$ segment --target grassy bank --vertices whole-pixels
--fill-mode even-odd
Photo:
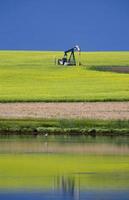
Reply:
[[[19,101],[21,102],[38,101],[51,102],[55,101],[58,102],[62,102],[93,101],[125,101],[129,100],[129,74],[102,71],[98,71],[92,70],[91,66],[129,66],[129,52],[92,52],[82,53],[81,57],[81,61],[83,65],[78,67],[73,67],[59,66],[54,64],[55,57],[60,59],[63,55],[63,52],[44,52],[22,51],[0,51],[0,102],[15,102]]]
[[[125,120],[116,120],[112,121],[102,120],[65,120],[61,119],[61,120],[54,119],[50,120],[44,119],[46,120],[34,120],[26,119],[22,120],[8,119],[1,119],[0,122],[0,135],[35,135],[33,136],[40,135],[47,135],[45,134],[52,135],[90,135],[94,136],[99,135],[129,135],[129,121]]]

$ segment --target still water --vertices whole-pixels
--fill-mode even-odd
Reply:
[[[81,200],[85,199],[92,200],[129,200],[129,137],[83,137],[85,136],[75,137],[54,136],[48,137],[16,137],[0,137],[0,199],[5,200],[11,199],[12,200],[52,200]]]

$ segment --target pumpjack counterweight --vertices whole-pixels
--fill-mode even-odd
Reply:
[[[62,65],[71,66],[78,65],[76,64],[80,65],[80,53],[81,51],[79,46],[77,44],[76,46],[64,52],[64,57],[62,59],[58,59],[58,65]],[[75,51],[79,52],[78,53],[78,64],[76,61],[75,55]],[[69,52],[70,54],[68,58],[68,56]]]

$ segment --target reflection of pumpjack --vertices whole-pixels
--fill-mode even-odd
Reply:
[[[67,177],[61,176],[63,177],[58,177],[57,181],[57,185],[59,189],[60,188],[64,194],[69,194],[70,196],[74,196],[75,190],[76,189],[75,186],[75,178],[73,177]]]
[[[64,52],[64,57],[62,59],[58,59],[58,65],[62,65],[71,66],[76,65],[76,61],[74,52],[77,51],[78,51],[79,54],[78,54],[80,58],[80,49],[78,45],[76,45],[76,46]],[[69,58],[67,58],[67,55],[69,52],[70,54]],[[78,65],[80,65],[80,61],[78,61]]]

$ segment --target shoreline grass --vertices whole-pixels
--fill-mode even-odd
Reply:
[[[48,135],[73,135],[100,136],[119,136],[117,135],[125,136],[129,136],[129,120],[88,120],[62,119],[0,119],[0,136],[5,135],[30,135],[34,136],[43,135],[47,136]]]

